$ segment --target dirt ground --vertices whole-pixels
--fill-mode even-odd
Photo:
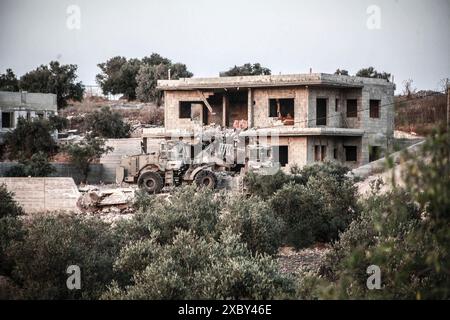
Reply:
[[[330,246],[325,244],[316,244],[314,246],[296,251],[293,247],[280,247],[277,257],[281,272],[288,273],[294,273],[299,270],[308,271],[317,271],[319,268],[322,260],[330,249]]]

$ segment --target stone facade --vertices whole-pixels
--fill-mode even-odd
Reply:
[[[377,158],[391,148],[394,128],[394,111],[393,107],[394,85],[386,80],[323,74],[228,77],[220,78],[199,78],[158,81],[158,88],[164,91],[165,103],[165,127],[167,135],[175,131],[191,131],[206,125],[219,125],[223,127],[234,127],[237,121],[245,121],[248,127],[242,134],[257,137],[270,129],[272,135],[277,135],[277,139],[267,140],[274,146],[286,146],[283,157],[288,159],[285,169],[287,170],[294,164],[300,166],[316,161],[333,160],[342,162],[351,167],[357,167]],[[194,110],[201,115],[194,118]]]

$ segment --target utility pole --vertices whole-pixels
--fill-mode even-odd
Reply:
[[[446,81],[447,95],[447,131],[449,134],[450,130],[450,85],[448,77]]]

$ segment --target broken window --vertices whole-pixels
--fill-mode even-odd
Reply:
[[[180,119],[184,119],[199,120],[202,114],[203,116],[203,121],[205,121],[205,116],[204,118],[205,112],[201,109],[205,109],[204,104],[202,101],[180,101],[179,104],[179,117]],[[207,115],[207,111],[206,109],[206,113]]]
[[[370,100],[370,118],[379,118],[380,116],[380,100]]]
[[[369,162],[371,162],[377,160],[381,157],[381,148],[378,146],[370,146],[369,153]]]
[[[283,121],[285,125],[294,125],[294,98],[284,98],[282,99],[269,99],[269,117],[276,117]]]
[[[357,117],[357,100],[355,99],[348,99],[347,102],[347,111],[346,113],[347,117]]]
[[[324,145],[316,145],[315,148],[314,155],[315,161],[324,161],[326,158],[326,146]]]
[[[14,128],[14,113],[12,112],[2,112],[2,128]]]
[[[275,146],[272,148],[273,156],[276,162],[277,158],[279,163],[281,167],[285,167],[288,163],[288,146],[284,146],[280,145],[282,146]]]
[[[181,101],[179,103],[179,118],[182,119],[191,119],[191,102]]]
[[[355,146],[344,146],[345,152],[346,161],[353,162],[357,161],[357,147]]]
[[[316,125],[326,125],[327,123],[327,99],[322,98],[318,98],[316,101]]]

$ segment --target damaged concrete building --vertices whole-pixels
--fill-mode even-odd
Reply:
[[[39,93],[30,93],[25,91],[19,92],[10,92],[0,91],[0,143],[2,140],[2,135],[7,132],[14,129],[17,125],[19,117],[22,117],[28,119],[38,117],[47,118],[51,115],[57,114],[57,103],[55,94]]]
[[[158,80],[158,88],[164,92],[165,122],[165,132],[166,138],[176,131],[193,132],[200,127],[210,125],[218,125],[222,128],[234,128],[241,131],[240,135],[247,137],[249,141],[257,141],[263,137],[272,146],[282,167],[287,171],[292,165],[302,166],[318,161],[338,161],[352,168],[365,164],[380,157],[392,147],[394,124],[394,84],[386,80],[318,73],[312,74],[247,76],[206,78],[185,78],[177,80]]]

